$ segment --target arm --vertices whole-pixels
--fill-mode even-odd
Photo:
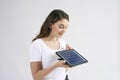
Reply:
[[[31,62],[30,64],[32,75],[34,80],[40,80],[45,79],[43,78],[51,72],[51,71],[57,67],[63,67],[68,68],[69,66],[64,64],[64,61],[58,61],[58,62],[45,69],[42,69],[42,62]]]

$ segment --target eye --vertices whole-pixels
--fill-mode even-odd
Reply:
[[[62,29],[64,28],[64,25],[60,25],[59,28]]]
[[[67,27],[64,28],[67,29]]]

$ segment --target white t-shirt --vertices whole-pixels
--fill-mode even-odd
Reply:
[[[46,45],[42,39],[38,39],[33,42],[32,43],[30,47],[29,53],[30,55],[30,62],[32,62],[41,61],[42,63],[43,69],[48,67],[57,61],[58,61],[58,57],[59,58],[55,53],[57,51],[63,50],[66,49],[66,42],[64,40],[60,39],[59,38],[60,48],[57,50],[53,50],[55,49],[50,48]],[[65,68],[62,67],[58,67],[56,68],[47,75],[44,80],[65,80],[66,75]]]

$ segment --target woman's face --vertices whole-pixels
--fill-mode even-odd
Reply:
[[[51,33],[52,35],[56,37],[62,37],[66,30],[68,26],[68,20],[67,19],[63,19],[56,22],[56,23],[51,25],[51,30],[52,28]]]

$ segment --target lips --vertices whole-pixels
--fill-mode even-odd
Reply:
[[[57,33],[61,36],[63,36],[64,33]]]

